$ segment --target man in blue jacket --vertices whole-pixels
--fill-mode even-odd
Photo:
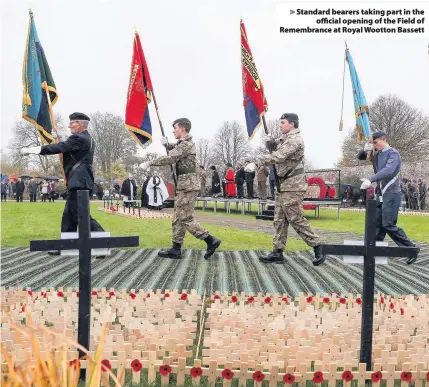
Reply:
[[[417,247],[407,236],[403,229],[399,228],[396,224],[401,203],[401,190],[399,181],[399,177],[401,166],[401,158],[399,152],[394,148],[390,147],[387,141],[386,133],[382,131],[378,131],[373,134],[369,142],[365,146],[358,154],[358,159],[363,160],[367,159],[367,152],[371,152],[375,149],[376,151],[373,162],[375,166],[376,174],[368,179],[361,179],[363,182],[360,188],[366,190],[374,183],[378,183],[377,196],[376,241],[383,241],[387,233],[398,246],[409,247]],[[417,258],[407,258],[407,264],[412,264]]]

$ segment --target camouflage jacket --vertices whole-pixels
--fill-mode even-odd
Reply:
[[[196,171],[196,147],[191,135],[187,134],[184,138],[178,140],[177,144],[169,144],[168,148],[169,150],[169,155],[160,157],[150,162],[150,165],[158,166],[171,165],[176,164],[176,171],[183,169],[188,169],[190,168],[195,170],[195,172],[191,173],[180,174],[177,178],[178,181],[177,186],[177,191],[200,191],[201,187],[198,175]]]
[[[280,180],[280,191],[283,192],[287,191],[296,192],[306,192],[307,188],[306,174],[304,173],[293,175],[301,170],[304,171],[304,154],[305,146],[299,129],[294,129],[287,134],[283,134],[280,138],[276,140],[276,150],[270,154],[266,155],[263,160],[264,165],[270,165],[274,164]],[[292,176],[285,180],[281,179],[287,175]]]

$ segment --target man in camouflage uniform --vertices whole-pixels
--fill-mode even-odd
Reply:
[[[277,187],[278,193],[275,199],[275,207],[274,224],[275,234],[273,240],[273,251],[267,257],[260,257],[260,261],[266,263],[276,262],[277,263],[284,263],[283,251],[286,245],[288,229],[290,224],[302,239],[310,246],[314,248],[315,256],[312,264],[316,266],[323,263],[325,259],[321,252],[321,243],[319,237],[315,234],[306,218],[303,215],[302,203],[307,189],[307,184],[304,167],[304,143],[300,134],[298,116],[293,113],[286,113],[281,116],[280,125],[282,136],[274,142],[268,135],[265,140],[268,141],[267,146],[271,148],[273,152],[267,155],[262,156],[261,161],[264,165],[275,165],[278,178]]]
[[[161,251],[157,254],[161,257],[177,259],[181,259],[181,248],[187,230],[195,237],[204,240],[207,244],[207,250],[204,256],[205,260],[212,256],[222,241],[214,237],[194,219],[195,203],[201,188],[199,177],[196,168],[196,147],[191,135],[189,134],[191,127],[191,122],[185,118],[179,118],[173,122],[173,134],[178,141],[175,145],[169,144],[166,137],[161,138],[161,143],[169,149],[169,154],[158,158],[154,160],[145,162],[140,165],[141,169],[146,169],[152,166],[159,166],[176,164],[176,174],[178,178],[174,208],[174,216],[172,224],[172,238],[173,244],[172,248]]]

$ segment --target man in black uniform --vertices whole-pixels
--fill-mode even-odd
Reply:
[[[61,232],[76,232],[78,224],[77,195],[77,190],[92,190],[94,183],[94,176],[92,167],[95,145],[88,131],[87,131],[90,119],[88,116],[82,113],[74,113],[69,116],[70,120],[69,129],[70,127],[72,135],[66,141],[62,141],[56,144],[45,145],[41,146],[21,149],[21,154],[25,155],[32,154],[50,155],[63,153],[63,164],[67,185],[67,194],[66,203],[62,217],[61,228]],[[90,227],[91,231],[105,231],[96,220],[90,217]],[[59,255],[60,251],[48,252],[52,255]],[[100,256],[99,258],[105,258]]]

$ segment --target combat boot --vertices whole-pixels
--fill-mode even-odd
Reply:
[[[173,244],[172,248],[168,249],[164,249],[159,251],[158,254],[159,257],[177,259],[181,259],[181,245],[178,243],[173,243]]]
[[[284,263],[283,249],[277,249],[273,251],[266,256],[259,257],[260,262],[265,263]]]
[[[205,254],[204,255],[204,259],[206,259],[206,260],[212,256],[220,245],[221,244],[221,240],[209,235],[209,236],[204,239],[204,240],[207,244],[207,250]]]
[[[320,265],[325,261],[326,257],[326,256],[322,254],[322,245],[318,245],[313,247],[315,255],[315,257],[313,260],[313,265],[316,266]]]

